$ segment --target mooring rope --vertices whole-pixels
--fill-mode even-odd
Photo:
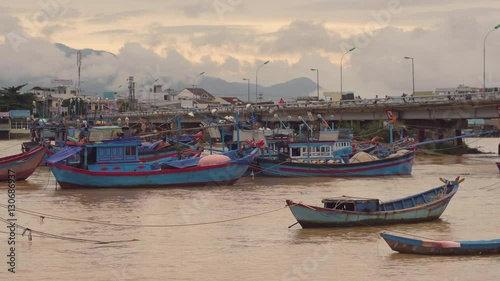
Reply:
[[[56,220],[76,222],[83,223],[95,224],[108,226],[119,227],[136,227],[155,228],[178,227],[196,226],[205,225],[216,224],[246,219],[263,215],[270,213],[276,212],[288,207],[286,206],[275,209],[255,214],[234,218],[216,221],[195,223],[181,224],[127,224],[113,223],[101,221],[96,221],[79,219],[75,219],[59,216],[42,213],[25,209],[20,208],[16,208],[16,212],[24,213],[25,214],[38,217],[42,221],[46,219],[51,219]],[[7,205],[3,204],[0,204],[0,207],[7,208]]]
[[[71,237],[53,234],[32,229],[15,223],[16,228],[19,228],[23,230],[22,237],[26,234],[28,235],[28,240],[31,241],[32,239],[32,233],[38,234],[39,237],[56,239],[77,242],[87,242],[99,244],[123,243],[130,242],[140,241],[136,239],[124,240],[119,240],[107,241],[87,239],[81,238]],[[9,225],[13,223],[1,217],[0,218],[0,222],[3,222]]]

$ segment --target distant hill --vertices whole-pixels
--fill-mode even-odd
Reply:
[[[268,87],[258,86],[258,94],[262,93],[262,100],[265,101],[272,99],[276,101],[283,97],[285,99],[290,98],[294,98],[302,96],[307,96],[311,93],[316,91],[316,83],[309,78],[301,77],[282,83],[274,85]],[[204,89],[217,96],[232,96],[237,97],[246,102],[248,98],[248,83],[230,82],[218,78],[208,77],[204,77],[197,86]],[[250,83],[250,100],[254,102],[256,97],[255,88],[255,83]]]
[[[86,48],[87,49],[80,50],[83,58],[84,57],[85,57],[92,54],[98,55],[100,56],[104,54],[109,54],[113,56],[114,57],[116,57],[116,55],[112,53],[107,51],[97,50]],[[66,57],[68,57],[75,54],[79,51],[78,49],[74,49],[63,44],[59,43],[55,43],[54,45],[60,50],[64,52]]]
[[[306,77],[302,77],[267,87],[258,86],[258,94],[262,93],[262,100],[267,101],[270,99],[277,101],[281,98],[286,99],[307,96],[312,93],[316,94],[316,82]],[[248,101],[248,84],[246,81],[238,82],[229,82],[219,78],[204,76],[198,80],[198,87],[203,88],[215,96],[234,96],[244,101]],[[86,88],[89,92],[99,92],[107,86],[106,82],[88,80]],[[100,56],[103,55],[111,55],[116,58],[116,55],[107,51],[97,50],[87,48],[79,51],[81,51],[83,58],[92,54]],[[60,43],[53,44],[68,57],[76,54],[78,50]],[[167,77],[166,81],[170,82],[170,88],[178,91],[192,86],[186,82],[180,81],[170,81]],[[250,84],[250,100],[255,101],[256,96],[255,81]],[[112,72],[110,76],[107,80],[111,83]]]

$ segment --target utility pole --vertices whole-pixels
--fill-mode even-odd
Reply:
[[[127,80],[129,84],[128,89],[129,87],[129,111],[135,111],[136,109],[135,100],[136,102],[135,95],[135,85],[134,78],[135,77],[131,76]]]
[[[81,51],[78,51],[77,54],[77,58],[78,76],[77,94],[78,97],[80,95],[81,87],[81,79],[80,81],[81,75]]]

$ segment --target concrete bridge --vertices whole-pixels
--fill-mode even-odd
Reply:
[[[207,119],[199,116],[202,115],[212,118],[215,114],[222,117],[229,116],[235,116],[235,112],[239,111],[240,121],[249,120],[252,114],[256,115],[261,123],[276,122],[280,120],[291,122],[301,122],[300,117],[308,121],[317,121],[319,113],[326,121],[355,121],[388,120],[391,114],[399,121],[412,123],[416,122],[427,123],[442,120],[446,122],[452,121],[456,124],[463,124],[455,127],[466,126],[465,119],[494,119],[499,118],[500,98],[500,93],[479,93],[475,94],[442,96],[410,97],[394,97],[378,99],[360,99],[336,102],[320,102],[288,103],[279,105],[273,104],[253,104],[249,109],[246,105],[236,106],[227,106],[202,110],[196,109],[197,114],[193,117],[187,115],[194,109],[177,109],[166,111],[144,112],[124,112],[117,115],[102,114],[107,119],[111,119],[114,123],[119,118],[124,122],[126,117],[133,124],[138,122],[142,119],[156,124],[171,123],[178,117],[182,116],[182,124],[198,124]],[[212,112],[217,109],[217,113]]]

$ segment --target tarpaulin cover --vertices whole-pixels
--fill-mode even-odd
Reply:
[[[81,151],[85,147],[79,146],[65,146],[64,148],[46,160],[46,164],[47,163],[51,164],[59,162],[72,156]]]
[[[197,166],[201,158],[193,158],[191,159],[185,159],[179,160],[167,161],[163,163],[159,163],[161,164],[165,164],[171,167],[180,168],[178,169],[191,167],[196,166]]]

